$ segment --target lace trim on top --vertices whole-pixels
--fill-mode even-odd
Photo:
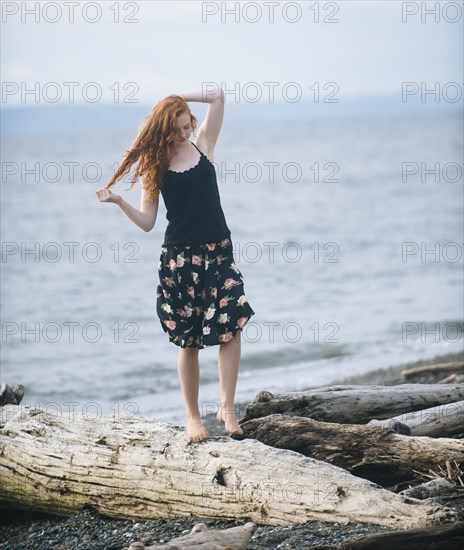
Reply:
[[[176,171],[168,169],[167,172],[170,172],[176,174],[183,174],[189,172],[193,170],[199,166],[201,162],[203,154],[202,152],[198,150],[200,153],[200,157],[198,162],[197,163],[197,164],[190,168],[183,171]]]

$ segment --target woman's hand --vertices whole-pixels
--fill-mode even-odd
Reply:
[[[101,188],[96,191],[97,198],[98,197],[101,202],[106,202],[118,204],[122,198],[120,195],[114,193],[109,189],[105,188]]]

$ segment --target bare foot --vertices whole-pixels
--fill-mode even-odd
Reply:
[[[188,419],[188,423],[187,427],[188,435],[190,441],[197,442],[205,440],[208,438],[208,432],[204,425],[199,417],[193,417]]]
[[[240,427],[236,419],[235,414],[235,410],[233,408],[225,413],[226,417],[224,421],[224,415],[222,411],[222,407],[220,407],[218,411],[216,416],[218,421],[225,423],[225,431],[237,435],[243,435],[243,431]]]

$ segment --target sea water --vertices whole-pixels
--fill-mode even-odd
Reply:
[[[261,389],[273,392],[298,391],[383,367],[463,349],[463,241],[462,120],[454,113],[395,115],[370,114],[338,117],[307,117],[234,120],[226,117],[214,156],[222,205],[232,236],[236,263],[244,278],[246,295],[256,314],[242,332],[242,354],[236,401],[252,400]],[[113,120],[96,126],[71,117],[68,125],[32,124],[22,115],[16,125],[14,115],[3,134],[2,225],[2,347],[1,382],[25,385],[24,403],[66,412],[80,410],[90,414],[141,414],[172,422],[183,422],[184,406],[177,373],[178,347],[168,341],[156,313],[157,265],[167,221],[161,199],[156,226],[147,234],[127,219],[117,205],[100,203],[94,191],[104,186],[136,136],[141,116],[126,120],[119,129]],[[213,412],[219,400],[217,346],[200,350],[200,409]],[[112,188],[135,207],[140,207],[140,184],[128,190],[130,177]]]

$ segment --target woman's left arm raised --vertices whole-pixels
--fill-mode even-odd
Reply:
[[[220,132],[223,120],[224,114],[225,94],[223,89],[220,87],[212,91],[201,88],[179,94],[186,102],[197,102],[208,103],[208,108],[205,119],[201,124],[197,132],[196,145],[206,153],[212,163],[213,159],[214,148]]]

